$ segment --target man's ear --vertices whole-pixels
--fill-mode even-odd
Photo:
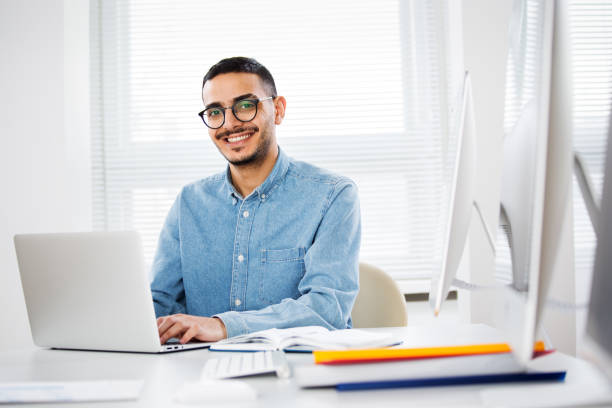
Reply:
[[[286,105],[286,101],[285,97],[281,96],[279,96],[274,99],[275,111],[275,116],[274,121],[276,125],[280,125],[282,122],[285,115]]]

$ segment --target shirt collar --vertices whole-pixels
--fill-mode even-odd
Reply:
[[[289,158],[279,146],[278,150],[278,154],[276,162],[271,172],[261,185],[256,188],[250,196],[257,194],[260,199],[266,199],[271,193],[275,186],[279,184],[284,178],[289,167],[290,162]],[[225,182],[227,189],[227,194],[234,198],[240,199],[241,195],[236,190],[231,181],[231,174],[229,164],[228,165],[225,174]]]

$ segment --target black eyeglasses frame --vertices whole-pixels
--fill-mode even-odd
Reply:
[[[269,96],[261,99],[257,98],[247,98],[236,101],[231,107],[216,106],[205,109],[198,113],[198,115],[206,126],[211,129],[217,129],[221,128],[224,124],[226,119],[226,115],[225,113],[227,109],[231,109],[233,114],[236,119],[244,123],[252,121],[257,115],[258,111],[258,107],[259,103],[268,100],[276,98],[275,96]],[[236,113],[236,106],[242,102],[246,101],[254,103],[255,107],[255,112],[253,117],[248,120],[244,120],[240,119]],[[210,126],[206,121],[204,117],[205,112],[210,109],[220,109],[223,113],[223,120],[219,126],[215,127]]]

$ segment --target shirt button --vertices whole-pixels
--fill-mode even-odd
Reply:
[[[261,197],[263,199],[267,198],[266,197],[266,194],[262,194]]]
[[[238,257],[238,261],[241,262],[245,261],[244,260],[244,257],[241,253]]]
[[[237,199],[235,198],[232,199],[232,204],[235,205],[237,204]]]
[[[244,211],[243,213],[243,217],[246,218],[250,217],[249,216],[249,211]]]
[[[235,301],[235,305],[238,306],[242,305],[241,304],[241,300],[240,299],[236,299]]]

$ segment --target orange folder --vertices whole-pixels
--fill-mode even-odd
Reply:
[[[314,359],[316,364],[341,364],[362,363],[386,361],[414,359],[434,358],[458,356],[486,354],[507,353],[511,352],[510,346],[505,343],[494,343],[490,344],[465,345],[457,346],[436,347],[418,348],[385,348],[349,350],[321,350],[313,352]],[[534,346],[534,355],[540,355],[547,352],[543,342],[539,341]]]

